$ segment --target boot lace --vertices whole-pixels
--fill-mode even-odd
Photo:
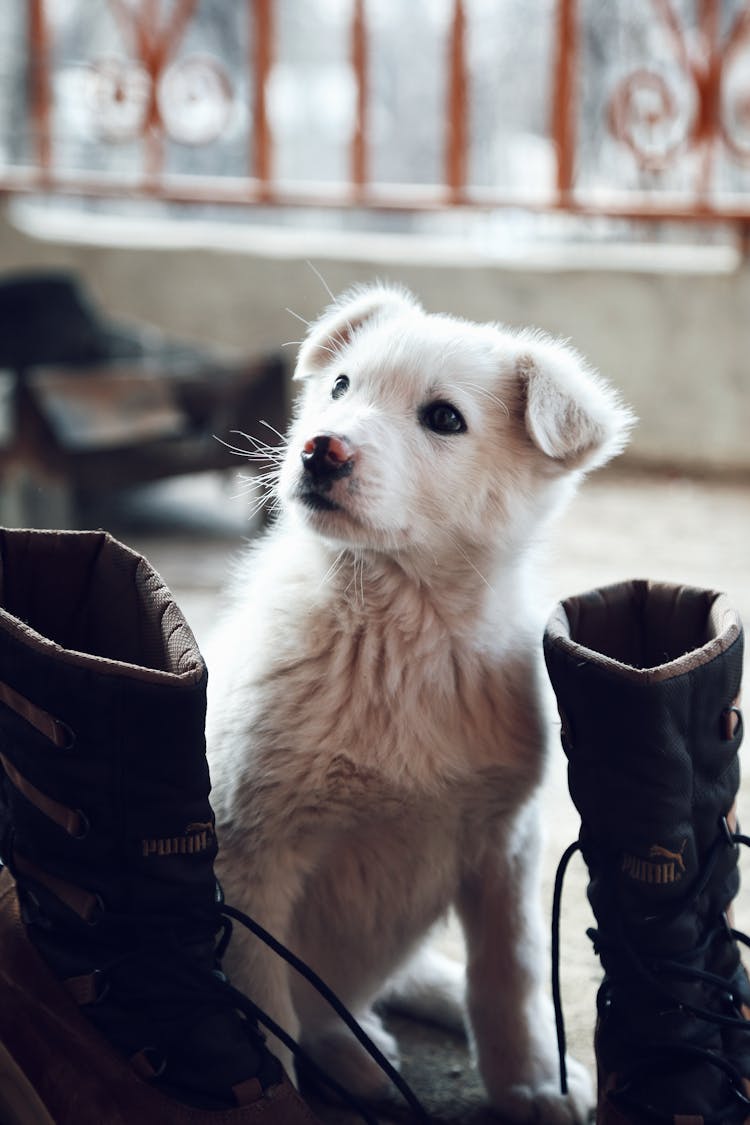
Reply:
[[[224,934],[217,952],[221,957],[231,939],[233,921],[238,922],[258,938],[310,983],[343,1022],[400,1093],[406,1103],[420,1121],[428,1122],[429,1118],[426,1110],[403,1077],[367,1034],[350,1011],[319,975],[250,916],[226,904],[222,904],[221,913],[225,921]],[[294,1055],[304,1068],[342,1099],[354,1107],[367,1122],[377,1122],[362,1104],[313,1061],[304,1049],[266,1013],[231,985],[226,979],[222,983],[226,992],[237,1006],[273,1033]]]
[[[404,1078],[371,1039],[331,988],[305,963],[251,917],[225,903],[217,881],[215,911],[192,911],[180,918],[180,933],[176,933],[174,913],[163,917],[156,915],[138,918],[132,951],[113,956],[91,975],[95,980],[95,994],[86,1004],[97,1005],[106,999],[112,987],[130,992],[126,1003],[142,1010],[145,1003],[156,1013],[165,1010],[189,1023],[198,1008],[204,1013],[233,1010],[243,1014],[246,1035],[258,1050],[266,1085],[281,1079],[281,1068],[265,1049],[265,1037],[257,1025],[262,1025],[290,1050],[306,1076],[356,1111],[368,1125],[377,1125],[377,1119],[365,1104],[326,1072],[274,1019],[231,983],[219,967],[232,938],[235,921],[248,930],[299,973],[318,991],[396,1088],[418,1121],[428,1121],[427,1112]],[[35,892],[29,894],[18,878],[18,890],[23,892],[25,921],[45,926],[45,910]],[[141,1050],[150,1078],[162,1078],[167,1061],[148,1045]],[[211,973],[198,973],[192,952],[210,942],[216,967]],[[102,910],[112,928],[132,927],[132,920],[120,919]],[[143,992],[132,992],[134,976],[127,969],[135,961],[138,965],[137,979],[143,979]],[[123,988],[117,987],[118,978],[125,982]],[[6,866],[0,859],[0,875]],[[42,897],[45,888],[37,888]]]
[[[741,1015],[728,1015],[721,1011],[739,1003],[733,994],[731,978],[696,967],[716,941],[737,941],[750,948],[750,938],[730,925],[726,913],[722,913],[701,943],[677,957],[649,956],[645,961],[629,939],[622,921],[622,912],[616,910],[614,926],[608,932],[593,928],[586,931],[596,953],[616,956],[625,964],[634,987],[642,987],[652,995],[660,997],[673,1011],[686,1014],[703,1023],[705,1028],[718,1027],[750,1034],[750,1022]],[[728,1059],[712,1048],[700,1045],[701,1031],[700,1026],[691,1041],[646,1042],[641,1037],[637,1044],[640,1057],[618,1073],[618,1085],[604,1095],[617,1106],[638,1113],[639,1118],[660,1125],[672,1125],[673,1115],[660,1112],[643,1100],[642,1086],[645,1080],[663,1071],[665,1064],[677,1067],[708,1065],[727,1076],[727,1095],[725,1103],[710,1115],[702,1114],[705,1125],[745,1121],[750,1105],[744,1074]],[[564,851],[558,866],[554,884],[551,928],[552,994],[556,1023],[561,1092],[567,1095],[566,1038],[560,980],[560,924],[562,893],[565,874],[572,857],[583,849],[577,840]],[[659,915],[665,923],[671,922],[698,900],[707,888],[723,850],[728,846],[750,845],[750,837],[732,831],[723,816],[719,823],[719,831],[687,900],[683,900]],[[671,990],[669,981],[698,981],[717,997],[717,1008],[708,1008],[689,1002]],[[596,1000],[600,1013],[609,1000],[605,998],[606,977]]]

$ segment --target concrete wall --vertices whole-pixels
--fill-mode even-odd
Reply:
[[[531,324],[568,338],[619,387],[640,418],[628,456],[631,462],[703,471],[750,470],[750,265],[728,248],[633,248],[562,252],[509,262],[458,244],[438,244],[392,236],[326,235],[235,226],[108,219],[74,220],[62,213],[35,213],[16,205],[14,223],[0,217],[0,267],[3,271],[57,265],[78,270],[97,298],[115,316],[149,321],[175,333],[253,350],[299,339],[305,328],[287,309],[310,320],[329,299],[307,261],[312,261],[334,293],[357,281],[383,277],[412,287],[429,309],[517,325]]]

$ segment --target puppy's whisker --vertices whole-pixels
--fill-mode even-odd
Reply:
[[[268,479],[257,479],[249,478],[243,482],[239,482],[238,491],[237,495],[247,495],[253,493],[259,492],[265,495],[269,495],[275,491],[276,477],[272,477]]]
[[[277,464],[281,464],[285,455],[285,451],[274,450],[272,446],[264,449],[260,448],[249,451],[249,459],[256,461],[269,461]]]
[[[275,495],[275,490],[269,486],[264,486],[261,488],[245,487],[237,490],[230,498],[236,500],[250,497],[253,502],[257,501],[264,503]]]
[[[280,477],[281,469],[280,464],[264,472],[255,471],[247,473],[237,472],[235,479],[236,481],[250,487],[266,487],[277,483]]]
[[[264,453],[249,453],[239,450],[233,450],[234,456],[243,456],[246,461],[259,466],[266,466],[270,463],[274,465],[273,472],[278,472],[282,463],[282,458],[273,458]],[[256,476],[261,474],[253,474]]]
[[[247,456],[249,452],[238,447],[215,435],[213,435],[214,439],[221,444],[231,452],[236,455]]]
[[[274,478],[279,476],[281,469],[281,460],[272,467],[263,472],[254,471],[247,473],[238,472],[237,479],[243,479],[249,481],[254,480],[254,481]],[[267,458],[264,457],[257,459],[262,462],[268,462]]]
[[[358,558],[356,554],[352,554],[352,575],[351,584],[355,605],[361,604],[360,602],[358,580]]]
[[[323,342],[316,344],[316,350],[326,352],[334,359],[340,354],[340,350],[333,346],[325,344]]]
[[[307,320],[299,314],[290,308],[286,306],[285,311],[287,312],[309,328],[311,324],[311,322]]]
[[[361,555],[355,555],[354,563],[355,583],[355,599],[358,595],[359,606],[363,608],[365,604],[364,583],[364,574],[365,566],[364,557]],[[356,582],[357,570],[359,573],[359,588],[357,588]]]
[[[266,498],[264,495],[259,497],[255,497],[247,509],[248,518],[252,518],[264,507]],[[239,493],[230,498],[235,501],[246,499],[246,494]]]
[[[237,473],[236,479],[241,482],[254,483],[261,481],[272,480],[278,479],[280,471],[280,466],[266,472],[262,473],[252,473],[248,474],[240,472]]]
[[[363,576],[359,575],[359,586],[358,583],[358,572],[360,567],[364,568],[364,563],[359,554],[355,551],[347,552],[352,565],[351,577],[344,591],[348,595],[352,590],[352,598],[355,605],[364,605],[363,588],[364,590]],[[362,593],[360,596],[360,589]]]
[[[251,498],[247,511],[249,518],[253,518],[264,505],[266,499],[265,494]],[[231,501],[245,501],[247,498],[247,493],[239,492],[230,496]]]
[[[249,460],[264,461],[275,461],[280,463],[286,451],[278,446],[270,446],[241,431],[230,431],[233,433],[238,434],[253,444],[251,448],[243,448],[215,435],[214,438],[234,455],[243,457]]]
[[[494,403],[504,412],[507,417],[510,417],[510,412],[506,403],[486,388],[479,385],[473,384],[465,383],[466,388],[484,396]]]
[[[279,472],[275,470],[266,474],[261,474],[256,477],[251,477],[247,478],[247,483],[255,487],[275,486],[278,482],[279,478]]]
[[[323,576],[319,584],[318,589],[322,589],[329,581],[332,581],[336,574],[340,571],[343,558],[346,552],[344,547],[335,557],[331,565]]]
[[[336,299],[334,294],[323,277],[321,273],[310,260],[306,260],[306,264],[320,281],[331,300],[335,302]]]
[[[259,419],[259,423],[267,428],[277,436],[278,436],[285,448],[286,446],[286,439],[285,435],[273,427],[270,423],[263,419]]]
[[[250,484],[246,483],[237,488],[235,492],[231,494],[230,499],[236,499],[251,494],[258,491],[258,487],[252,482]]]
[[[275,453],[283,453],[286,445],[286,438],[276,430],[272,431],[281,438],[282,445],[270,445],[254,435],[234,429],[231,433],[241,436],[253,443],[256,448]],[[260,424],[264,425],[270,428],[268,423],[260,419]]]
[[[469,566],[476,574],[492,593],[496,592],[494,588],[484,575],[477,567],[463,548],[454,536],[449,536],[450,541],[455,549],[462,557]]]

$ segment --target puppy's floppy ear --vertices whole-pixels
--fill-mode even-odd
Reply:
[[[393,315],[399,312],[419,310],[421,306],[406,289],[378,284],[373,286],[357,287],[346,292],[333,304],[327,308],[321,317],[312,323],[300,349],[293,378],[301,379],[331,363],[334,356],[348,345],[359,328],[376,317]]]
[[[549,337],[529,335],[519,341],[521,345],[516,363],[525,399],[525,425],[531,440],[545,455],[566,468],[592,469],[601,466],[624,449],[636,418],[614,390],[570,347]]]

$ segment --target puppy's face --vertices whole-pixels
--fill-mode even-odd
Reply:
[[[462,550],[505,534],[534,512],[535,498],[553,478],[607,459],[623,445],[630,417],[597,378],[585,372],[578,357],[551,341],[445,317],[426,315],[414,299],[401,291],[376,287],[342,299],[312,329],[300,352],[295,377],[305,382],[278,487],[283,501],[324,538],[337,544],[396,553],[419,549],[438,554],[444,546]]]

